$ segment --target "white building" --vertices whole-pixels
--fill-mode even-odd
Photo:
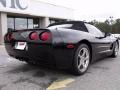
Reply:
[[[47,3],[42,2],[38,0],[0,0],[0,44],[4,43],[3,42],[3,38],[5,34],[8,30],[17,30],[22,29],[39,28],[44,28],[51,23],[56,22],[72,19],[73,19],[73,11],[72,9],[59,6]]]

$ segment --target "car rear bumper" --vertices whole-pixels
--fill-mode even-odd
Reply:
[[[15,45],[13,45],[10,43],[5,43],[5,47],[9,55],[17,59],[25,61],[25,60],[29,60],[37,62],[44,65],[44,64],[47,65],[45,64],[49,65],[53,65],[59,68],[64,69],[69,68],[71,67],[74,53],[74,50],[70,49],[70,50],[63,48],[55,46],[55,48],[53,45],[49,44],[42,44],[28,43],[27,46],[28,44],[28,49],[23,50],[19,50],[15,49]]]
[[[9,43],[5,43],[5,47],[9,55],[17,59],[24,60],[31,60],[35,61],[35,60],[40,62],[44,62],[43,61],[47,63],[52,63],[53,64],[56,62],[54,60],[52,50],[53,52],[51,45],[47,44],[47,45],[34,44],[30,43],[27,44],[28,49],[22,50],[15,49],[15,45],[13,45]]]

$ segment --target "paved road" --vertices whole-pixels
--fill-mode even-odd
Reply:
[[[54,69],[50,69],[37,66],[31,66],[25,63],[9,57],[6,52],[3,46],[0,46],[0,90],[47,90],[45,89],[50,90],[52,89],[55,90],[56,87],[56,90],[120,90],[120,55],[116,58],[107,58],[91,65],[89,69],[85,75],[77,77],[69,74],[64,71],[62,71]]]

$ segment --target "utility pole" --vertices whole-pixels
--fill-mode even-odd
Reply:
[[[111,33],[113,32],[112,26],[113,24],[113,16],[108,17],[110,18],[110,21]]]

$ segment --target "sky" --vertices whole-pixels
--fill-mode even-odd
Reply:
[[[77,20],[84,20],[89,21],[93,20],[104,21],[107,19],[110,19],[110,16],[112,16],[114,20],[115,19],[120,18],[120,0],[39,0],[41,1],[53,4],[62,6],[74,9],[74,19]]]

